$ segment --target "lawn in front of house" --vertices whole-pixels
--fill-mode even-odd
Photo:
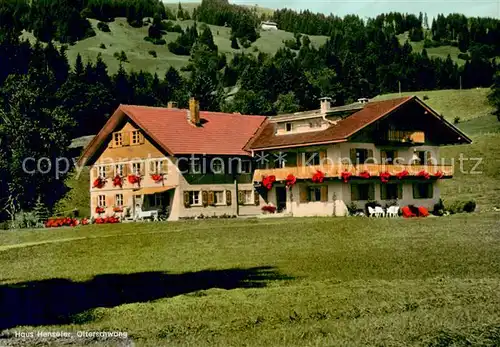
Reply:
[[[461,346],[467,341],[477,344],[499,343],[500,337],[500,219],[498,214],[488,213],[421,219],[307,218],[261,220],[219,220],[91,226],[72,229],[0,232],[0,298],[2,310],[0,330],[24,325],[23,331],[48,330],[113,330],[126,331],[138,346],[179,345],[245,345],[249,346],[280,345],[292,346],[325,345],[405,345],[424,346],[446,342]]]

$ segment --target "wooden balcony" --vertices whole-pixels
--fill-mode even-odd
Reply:
[[[367,171],[371,177],[379,177],[381,172],[389,172],[391,176],[395,176],[402,171],[407,170],[408,174],[407,178],[417,178],[418,173],[425,171],[433,177],[439,172],[443,172],[443,178],[452,178],[454,171],[453,166],[449,165],[416,165],[398,164],[394,165],[384,164],[343,165],[328,165],[291,167],[272,169],[259,169],[254,171],[253,182],[260,182],[264,176],[274,175],[277,181],[284,181],[289,174],[293,174],[298,179],[310,179],[318,170],[323,172],[326,178],[340,178],[342,172],[347,171],[351,173],[353,178],[358,177],[360,173]]]
[[[425,143],[425,133],[422,131],[410,131],[392,130],[388,130],[387,135],[387,141],[390,142],[402,143],[413,144],[418,144]]]

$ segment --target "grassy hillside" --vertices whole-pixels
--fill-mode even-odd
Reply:
[[[175,55],[169,51],[167,45],[155,45],[143,39],[147,35],[148,27],[136,28],[130,27],[124,18],[118,18],[113,22],[108,24],[112,32],[106,33],[97,29],[97,20],[89,20],[96,33],[96,36],[78,42],[69,48],[67,55],[72,65],[78,53],[82,55],[85,61],[89,59],[94,60],[100,52],[107,66],[112,74],[118,70],[119,62],[113,55],[117,52],[125,51],[129,61],[123,65],[129,70],[143,70],[163,76],[170,66],[180,68],[188,64],[189,57]],[[220,51],[230,56],[234,53],[243,51],[252,52],[257,48],[259,51],[274,54],[279,48],[284,46],[283,40],[293,39],[293,33],[286,32],[281,30],[272,32],[268,31],[261,32],[261,37],[247,49],[235,50],[231,48],[230,35],[230,28],[210,25],[214,37],[214,41],[218,46]],[[319,46],[326,42],[327,36],[310,36],[313,45]],[[168,42],[175,41],[179,35],[178,33],[168,33],[163,37]],[[192,25],[195,21],[188,20],[174,22],[185,28]],[[156,51],[157,59],[149,54],[150,49]],[[33,35],[29,33],[22,34],[34,41]],[[105,45],[106,49],[100,48],[101,44]],[[199,23],[199,29],[203,25]]]
[[[500,247],[498,216],[493,214],[475,214],[421,220],[344,218],[306,218],[251,221],[247,220],[128,224],[41,231],[0,232],[0,307],[0,328],[12,328],[3,333],[3,342],[9,345],[43,345],[39,339],[15,343],[7,338],[21,327],[24,334],[30,331],[127,331],[129,341],[82,338],[72,344],[103,346],[137,345],[144,346],[495,346],[500,339],[499,325],[500,319]]]
[[[260,17],[260,15],[264,14],[268,16],[272,16],[274,12],[274,10],[269,8],[262,7],[257,5],[249,5],[237,4],[240,6],[246,7],[256,12],[259,17]],[[181,7],[182,5],[183,10],[187,10],[190,14],[192,14],[194,9],[199,6],[201,2],[181,2]],[[166,3],[165,6],[173,11],[174,14],[178,13],[177,12],[178,6],[178,2],[174,2],[176,3]]]
[[[458,47],[450,46],[442,46],[440,47],[436,47],[426,48],[428,53],[429,57],[435,57],[439,58],[446,59],[449,54],[452,59],[457,63],[461,65],[465,64],[465,60],[459,59],[458,55],[460,51]],[[419,42],[414,42],[410,41],[411,46],[415,52],[421,52],[424,47],[424,42],[423,40]],[[408,32],[397,36],[399,40],[402,45],[409,39]]]
[[[476,118],[490,115],[493,110],[492,106],[488,104],[487,96],[490,90],[486,88],[476,88],[478,89],[456,90],[422,91],[416,92],[406,92],[402,93],[403,96],[412,95],[416,95],[423,100],[426,95],[428,99],[424,101],[435,110],[444,116],[448,120],[453,122],[455,117],[459,117],[461,121],[464,121]],[[399,93],[393,93],[379,96],[373,99],[378,100],[398,97]]]

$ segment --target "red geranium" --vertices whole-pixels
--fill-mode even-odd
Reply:
[[[113,180],[113,186],[115,187],[119,186],[121,189],[123,185],[123,181],[121,176],[120,175],[116,175]]]
[[[406,169],[402,171],[397,174],[396,175],[397,178],[400,179],[401,179],[409,175],[409,173]]]
[[[391,176],[389,172],[385,171],[387,172],[384,172],[380,173],[380,178],[382,183],[387,183],[389,180]]]
[[[421,177],[425,179],[430,179],[430,175],[427,171],[423,170],[421,171],[416,175],[419,177]]]
[[[296,183],[297,178],[292,174],[289,174],[286,178],[286,186],[290,188],[291,186],[292,188]]]
[[[269,175],[271,176],[265,176],[262,180],[262,184],[267,188],[265,189],[271,190],[274,182],[276,181],[276,177],[273,175]]]
[[[345,171],[341,173],[341,177],[344,182],[347,183],[351,177],[352,175],[352,173],[348,171]]]
[[[317,170],[315,174],[312,177],[312,182],[315,183],[323,183],[325,176],[325,174],[321,171]]]
[[[45,227],[50,228],[66,226],[76,227],[79,223],[78,219],[67,217],[57,217],[59,218],[54,218],[50,219],[45,223]]]
[[[119,213],[123,212],[123,207],[114,207],[113,210],[114,212]]]
[[[260,209],[264,212],[274,213],[276,212],[276,208],[275,206],[267,205],[265,206],[264,206]]]
[[[93,188],[99,188],[99,189],[103,188],[106,182],[107,181],[103,178],[99,177],[98,178],[97,177],[93,183]]]
[[[443,172],[439,170],[439,171],[436,172],[434,176],[439,179],[443,178],[444,177],[444,173]]]
[[[159,174],[152,174],[151,177],[155,182],[155,183],[159,183],[163,181],[163,175]]]
[[[136,175],[129,175],[128,178],[129,183],[134,184],[140,184],[141,178],[140,176]]]
[[[103,207],[97,206],[99,207],[96,207],[95,211],[97,214],[101,214],[105,212],[105,208]]]
[[[359,172],[359,177],[367,179],[370,178],[370,174],[369,172],[365,170],[366,171],[364,171],[360,173]]]

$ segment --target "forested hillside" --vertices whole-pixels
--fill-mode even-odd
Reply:
[[[429,25],[425,15],[386,14],[365,21],[356,15],[341,17],[279,9],[271,16],[247,7],[234,6],[223,0],[205,0],[195,10],[187,11],[180,5],[174,12],[158,0],[0,0],[0,205],[9,213],[31,208],[39,201],[51,208],[63,192],[62,174],[55,178],[56,157],[65,157],[70,138],[97,132],[119,103],[150,105],[164,105],[172,99],[184,108],[190,95],[199,98],[201,109],[267,115],[317,108],[319,96],[331,96],[338,105],[363,97],[398,91],[449,89],[458,88],[461,79],[463,88],[490,87],[497,67],[494,57],[499,53],[498,34],[500,29],[499,20],[441,15]],[[467,55],[465,64],[461,67],[449,56],[443,59],[430,57],[426,49],[414,51],[409,41],[401,44],[397,36],[405,33],[415,42],[424,42],[424,46],[455,45]],[[272,39],[273,33],[261,32],[258,27],[261,19],[277,20],[280,28],[289,31],[280,42]],[[20,158],[46,158],[47,174],[27,173]],[[126,44],[133,36],[132,29],[146,46],[137,49]],[[84,54],[89,60],[81,58],[76,49],[88,44],[87,50],[96,54]],[[142,66],[139,58],[146,54],[151,57],[148,66]],[[155,70],[155,58],[164,63],[161,70]],[[130,35],[119,32],[119,28],[128,28]],[[114,65],[108,68],[108,63],[112,53]],[[178,59],[182,64],[170,64],[171,59]],[[108,41],[95,41],[106,36]],[[491,100],[499,100],[497,92]],[[322,40],[312,35],[324,35]],[[169,61],[162,54],[169,55]]]

